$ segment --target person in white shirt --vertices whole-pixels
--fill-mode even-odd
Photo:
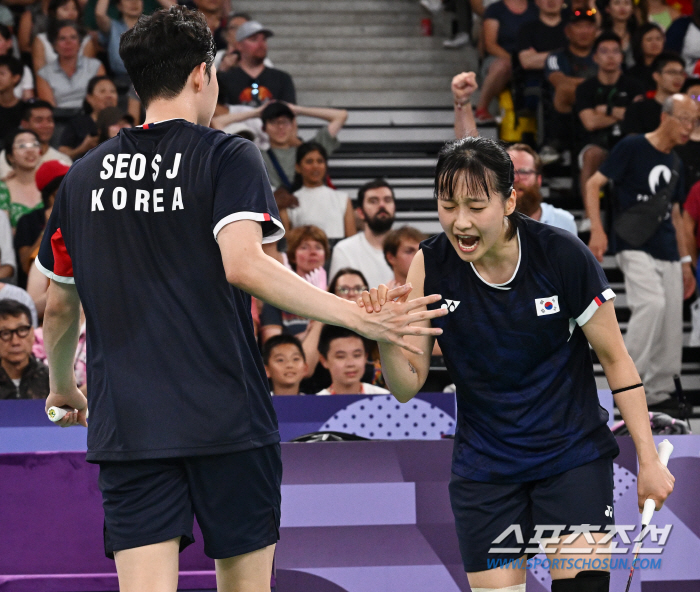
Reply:
[[[325,148],[316,142],[307,142],[298,147],[296,161],[296,176],[293,184],[294,194],[299,202],[299,207],[280,209],[280,217],[287,232],[292,228],[307,225],[317,226],[323,230],[329,239],[340,239],[354,235],[356,231],[354,215],[351,202],[347,193],[330,188],[326,183],[328,157]]]
[[[540,222],[569,231],[575,235],[579,233],[572,213],[542,201],[540,188],[542,184],[542,163],[538,154],[529,145],[517,143],[506,149],[513,163],[515,176],[514,187],[516,191],[516,209],[523,214]]]
[[[357,214],[365,223],[364,231],[342,241],[335,245],[332,255],[329,276],[333,277],[340,269],[348,267],[360,270],[367,279],[370,287],[376,287],[382,284],[387,284],[394,278],[394,273],[384,257],[383,242],[394,222],[396,207],[393,189],[385,179],[376,179],[365,184],[359,189]]]
[[[346,328],[326,324],[322,329],[319,344],[320,362],[330,372],[332,382],[329,387],[318,392],[317,395],[351,394],[389,394],[388,390],[362,381],[368,357],[366,341],[362,337]]]

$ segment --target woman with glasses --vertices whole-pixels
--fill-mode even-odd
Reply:
[[[35,183],[35,173],[41,159],[41,145],[38,135],[30,130],[18,129],[8,135],[5,141],[6,152],[5,157],[12,170],[10,174],[0,184],[0,208],[8,212],[12,228],[14,230],[20,217],[25,214],[43,207],[41,193]]]

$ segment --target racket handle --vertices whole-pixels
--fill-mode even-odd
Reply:
[[[667,466],[669,458],[674,448],[672,444],[666,439],[659,444],[658,449],[659,458],[663,465]],[[655,510],[655,500],[651,499],[647,499],[644,504],[642,516],[642,524],[644,528],[649,525]]]
[[[71,410],[65,409],[60,407],[52,406],[47,411],[48,418],[55,423],[59,421],[65,417],[65,415]],[[88,417],[89,413],[86,409],[86,418]]]

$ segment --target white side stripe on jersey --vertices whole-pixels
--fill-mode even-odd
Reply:
[[[40,262],[38,256],[35,260],[35,263],[40,272],[50,279],[61,283],[68,284],[74,284],[75,282],[73,277],[60,276],[49,270],[44,267]]]
[[[575,319],[577,324],[581,326],[588,322],[598,308],[602,303],[597,302],[597,296],[589,305],[579,317]],[[602,294],[606,301],[610,300],[615,298],[616,296],[612,289],[607,288]]]
[[[215,240],[217,238],[218,234],[224,226],[236,221],[243,220],[252,220],[260,222],[266,221],[266,215],[278,228],[276,232],[262,239],[263,244],[274,242],[282,238],[285,233],[284,227],[280,221],[268,214],[253,212],[239,212],[223,217],[216,225],[213,231]]]

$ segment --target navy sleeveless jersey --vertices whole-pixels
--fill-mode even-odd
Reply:
[[[260,221],[266,241],[275,240],[284,234],[260,152],[251,142],[181,120],[172,120],[121,131],[117,137],[98,146],[72,166],[60,187],[36,264],[52,280],[75,284],[86,314],[89,410],[88,461],[119,460],[215,454],[255,448],[280,441],[261,356],[254,337],[250,296],[228,284],[215,235],[228,223],[244,219]]]
[[[461,477],[482,482],[523,482],[555,475],[604,456],[618,455],[619,450],[607,424],[608,414],[599,404],[588,342],[581,328],[603,302],[614,297],[603,271],[586,246],[571,233],[524,218],[518,232],[521,254],[516,272],[509,282],[499,286],[487,283],[470,263],[461,260],[444,233],[421,243],[425,262],[425,294],[440,293],[444,300],[428,308],[447,307],[450,313],[431,322],[444,330],[438,341],[457,392],[458,414],[452,471]]]

